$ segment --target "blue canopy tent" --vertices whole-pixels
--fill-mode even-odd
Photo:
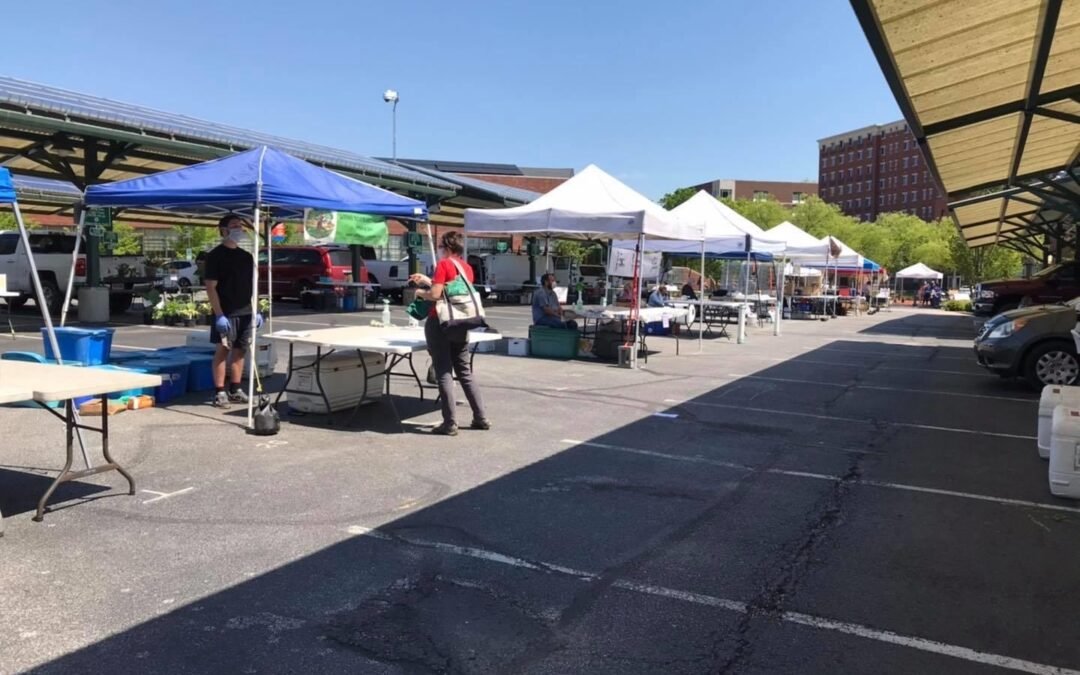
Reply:
[[[311,164],[272,147],[263,146],[230,156],[149,176],[87,187],[83,203],[89,207],[131,208],[157,210],[186,215],[207,215],[239,213],[251,216],[256,236],[252,237],[252,255],[258,260],[260,236],[260,217],[267,208],[276,218],[301,218],[306,208],[367,214],[410,220],[426,220],[429,213],[424,202],[399,195]],[[255,377],[255,339],[250,349],[248,425],[252,423]],[[258,265],[254,265],[252,306],[258,306]]]

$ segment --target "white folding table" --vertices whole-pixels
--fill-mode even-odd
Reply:
[[[353,416],[363,403],[389,393],[391,376],[412,377],[420,392],[421,400],[424,400],[424,387],[413,363],[413,354],[427,350],[427,344],[423,327],[408,327],[346,326],[340,327],[298,332],[282,331],[268,334],[265,338],[288,343],[289,353],[286,381],[274,402],[276,406],[285,393],[311,393],[306,391],[290,390],[289,385],[295,373],[302,370],[313,370],[313,380],[326,406],[328,424],[331,423],[331,405],[320,378],[322,360],[334,353],[343,350],[354,350],[360,357],[364,383],[360,399],[353,411]],[[362,357],[362,352],[379,353],[387,356],[384,391],[373,394],[367,391],[368,373],[366,361]],[[313,362],[299,366],[295,365],[295,349],[296,345],[316,348]],[[469,331],[468,344],[500,340],[502,336],[494,332]],[[404,361],[408,366],[410,373],[397,373],[393,370]]]
[[[109,446],[109,430],[107,408],[108,394],[134,389],[160,387],[161,376],[133,372],[0,360],[0,403],[33,400],[55,417],[64,421],[66,426],[66,460],[63,468],[40,499],[34,521],[42,521],[49,499],[60,484],[113,470],[118,472],[129,482],[129,494],[135,494],[134,478],[111,457]],[[100,433],[102,437],[102,451],[106,464],[77,471],[71,471],[74,457],[74,437],[76,428]],[[102,419],[100,427],[93,427],[76,420],[74,398],[99,397],[102,403]],[[63,415],[47,406],[47,402],[61,401],[65,404]]]

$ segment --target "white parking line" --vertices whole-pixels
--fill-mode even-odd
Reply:
[[[981,652],[962,646],[952,645],[915,636],[911,636],[797,612],[782,612],[778,618],[789,623],[827,630],[982,664],[996,666],[1039,675],[1080,675],[1080,671],[1063,668],[991,653]],[[379,541],[406,545],[532,571],[562,574],[586,582],[602,581],[602,575],[543,561],[532,561],[494,551],[389,533],[365,526],[355,525],[345,529],[349,534],[367,536]],[[745,614],[749,611],[748,605],[741,601],[617,578],[611,581],[611,587],[634,593],[663,598]]]
[[[728,373],[729,377],[798,384],[805,384],[838,387],[846,387],[851,386],[858,389],[893,392],[962,397],[1031,403],[1035,405],[1039,402],[1035,399],[1029,398],[998,396],[982,394],[974,394],[933,390],[872,385],[851,381],[842,383],[791,378],[781,378],[747,374]]]
[[[681,462],[702,464],[748,472],[755,472],[828,481],[839,481],[842,477],[827,474],[771,468],[760,468],[749,465],[712,459],[695,455],[678,455],[623,446],[562,438],[561,442],[570,445],[584,446]],[[1080,507],[1076,507],[1044,503],[926,487],[863,479],[854,479],[851,483],[866,486],[982,501],[1003,505],[1080,514]]]
[[[675,399],[665,399],[665,403],[677,405],[687,405],[720,408],[817,419],[868,424],[874,424],[872,420],[821,414],[769,409],[727,404],[691,401],[679,401]],[[1037,440],[1037,436],[984,431],[896,421],[878,420],[883,424],[900,427],[993,437],[1010,438],[1024,440]]]

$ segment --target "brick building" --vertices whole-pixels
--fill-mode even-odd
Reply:
[[[692,187],[696,190],[704,190],[718,198],[728,198],[744,200],[758,200],[772,198],[786,206],[797,205],[812,195],[818,194],[818,184],[807,181],[793,182],[748,180],[738,179],[718,179]]]
[[[879,214],[891,212],[906,212],[930,221],[945,216],[948,209],[941,190],[930,174],[922,153],[904,120],[888,124],[870,126],[819,140],[819,193],[821,198],[840,207],[845,214],[865,220],[875,220]]]

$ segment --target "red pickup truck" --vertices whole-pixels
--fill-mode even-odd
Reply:
[[[1017,307],[1042,304],[1050,304],[1067,301],[1080,296],[1080,262],[1067,262],[1049,266],[1027,279],[1014,279],[987,281],[976,286],[973,309],[976,316],[993,316]]]

